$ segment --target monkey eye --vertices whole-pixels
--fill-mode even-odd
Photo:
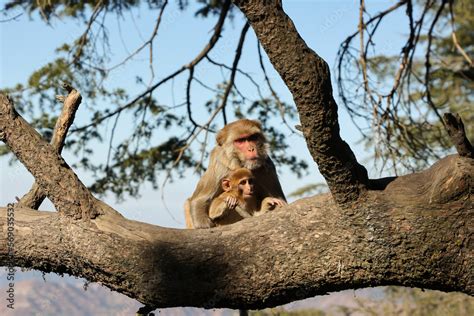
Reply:
[[[250,141],[257,141],[259,139],[259,135],[256,133],[254,134],[253,134],[247,137],[247,140]]]
[[[246,137],[242,137],[235,140],[234,142],[239,143],[239,144],[243,143],[247,141],[250,142],[255,142],[259,140],[259,134],[257,133],[255,134],[253,134]]]
[[[239,185],[243,185],[247,184],[252,185],[254,181],[254,179],[250,178],[249,179],[245,178],[246,179],[243,179],[239,181]]]

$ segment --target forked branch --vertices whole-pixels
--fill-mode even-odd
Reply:
[[[10,149],[34,177],[38,184],[60,213],[75,219],[81,219],[94,218],[100,213],[97,201],[72,170],[58,153],[56,148],[46,142],[37,131],[28,124],[16,111],[11,100],[2,94],[0,94],[0,138]]]
[[[62,86],[68,91],[68,96],[58,96],[57,99],[64,103],[63,108],[56,122],[51,141],[51,145],[55,148],[57,153],[61,154],[68,131],[74,120],[76,112],[81,102],[82,98],[81,94],[75,89],[66,83]],[[34,209],[38,209],[46,197],[45,193],[40,187],[37,182],[35,182],[29,192],[22,197],[18,203],[20,207],[25,207]]]

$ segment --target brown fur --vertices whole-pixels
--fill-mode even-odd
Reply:
[[[261,135],[263,143],[267,142],[262,133],[262,128],[260,122],[254,120],[242,119],[237,121],[230,123],[226,125],[218,132],[216,136],[216,140],[219,146],[223,146],[223,145],[231,143],[242,135],[250,135],[257,134]]]
[[[250,198],[245,199],[241,191],[239,191],[239,182],[243,179],[248,179],[255,180],[251,171],[245,168],[240,168],[230,173],[223,181],[227,180],[230,184],[228,186],[222,185],[224,192],[212,201],[209,210],[209,216],[216,226],[220,226],[232,224],[246,218],[253,216],[258,216],[266,212],[275,208],[275,206],[269,201],[271,198],[265,198],[260,207],[256,195],[254,195]],[[236,198],[238,202],[234,208],[229,207],[226,201],[228,197]]]
[[[193,194],[185,203],[185,210],[186,224],[187,228],[207,228],[216,226],[209,217],[209,207],[212,201],[223,192],[220,182],[227,174],[236,169],[243,167],[250,167],[256,180],[255,186],[255,190],[257,194],[257,201],[260,202],[267,197],[273,197],[285,201],[286,200],[280,185],[274,164],[267,154],[266,141],[259,122],[251,120],[243,119],[229,124],[219,131],[216,138],[218,144],[211,152],[209,164],[208,168],[199,181]],[[234,147],[233,141],[245,135],[254,135],[256,133],[258,137],[257,145],[258,159],[255,161],[243,161],[241,156]]]

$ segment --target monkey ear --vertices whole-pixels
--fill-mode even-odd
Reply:
[[[218,145],[221,146],[224,144],[225,140],[225,136],[224,136],[226,133],[224,129],[222,129],[217,133],[216,138],[216,140]]]
[[[230,191],[231,189],[231,181],[228,179],[224,178],[223,180],[222,178],[221,186],[222,184],[222,189],[226,192]]]

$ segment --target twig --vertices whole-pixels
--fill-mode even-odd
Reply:
[[[107,70],[107,71],[111,71],[124,64],[141,51],[147,46],[150,46],[150,64],[152,75],[153,78],[154,76],[153,68],[152,66],[153,62],[152,51],[153,42],[158,33],[159,27],[161,23],[162,17],[165,9],[168,3],[168,0],[165,0],[162,6],[151,35],[149,39],[145,42],[132,53],[127,56],[124,60],[113,66],[108,69]]]
[[[285,111],[283,103],[274,89],[268,76],[264,63],[260,45],[260,44],[257,38],[257,49],[259,57],[259,63],[262,71],[264,75],[265,80],[270,91],[279,109],[280,115],[282,120],[291,132],[301,136],[301,134],[295,132],[291,126],[290,126],[286,120],[285,115]]]
[[[451,19],[450,19],[452,30],[452,39],[455,46],[459,52],[465,59],[469,64],[470,66],[474,66],[472,60],[458,42],[455,30],[455,20],[453,10],[453,0],[452,0],[450,1],[449,2],[449,7],[450,15]]]
[[[429,105],[445,128],[446,128],[444,121],[441,116],[433,101],[431,95],[430,83],[431,79],[430,74],[431,61],[430,63],[431,46],[433,37],[432,34],[437,21],[441,14],[447,1],[448,0],[443,0],[439,8],[436,13],[435,18],[434,18],[427,34],[428,38],[428,42],[427,49],[425,57],[425,79],[424,83],[426,88],[426,93],[427,101]]]
[[[193,80],[194,76],[194,66],[193,66],[189,68],[189,76],[187,81],[186,90],[186,100],[188,117],[191,123],[196,127],[202,127],[193,119],[192,115],[191,102],[190,89],[191,91],[191,84]]]
[[[118,108],[114,111],[98,119],[94,122],[75,129],[71,130],[71,132],[77,132],[85,130],[91,127],[95,126],[105,120],[131,107],[138,101],[148,94],[156,89],[166,82],[180,74],[187,69],[196,66],[212,49],[215,45],[220,36],[225,19],[231,3],[230,0],[227,0],[224,4],[218,21],[214,29],[214,32],[209,42],[197,56],[189,63],[183,66],[171,74],[161,80],[157,83],[151,86],[139,95],[132,100],[126,104]]]
[[[256,87],[258,95],[262,99],[264,98],[261,92],[261,90],[260,86],[249,73],[237,68],[237,72],[238,72],[248,78],[251,83]],[[230,70],[233,68],[223,63],[220,63],[212,59],[211,57],[207,56],[206,55],[206,59],[211,63],[217,66]]]
[[[92,27],[92,25],[99,15],[100,13],[105,7],[102,0],[98,1],[88,22],[86,29],[79,39],[79,44],[74,55],[73,60],[69,64],[73,64],[77,62],[81,55],[87,39],[87,36]]]
[[[235,76],[237,68],[241,55],[243,46],[245,39],[246,34],[250,26],[247,22],[242,29],[235,55],[233,63],[230,77],[222,98],[222,102],[221,106],[223,115],[224,125],[227,124],[226,111],[226,107],[227,101],[234,84]]]

